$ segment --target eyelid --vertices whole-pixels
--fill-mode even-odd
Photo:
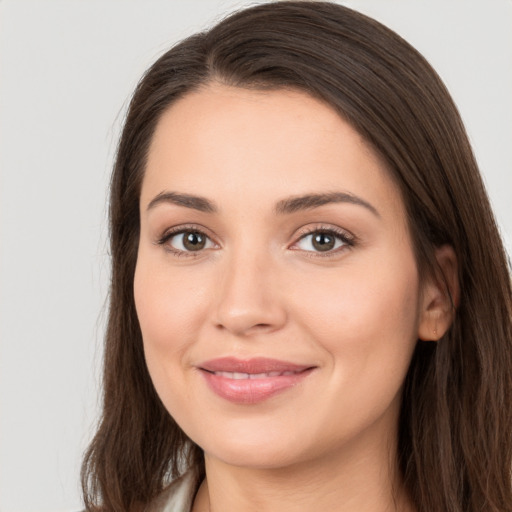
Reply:
[[[288,247],[292,250],[300,251],[311,257],[332,257],[354,246],[358,239],[350,232],[340,227],[327,224],[315,224],[301,228],[295,237],[295,241]],[[295,247],[300,241],[315,233],[322,233],[331,234],[343,242],[342,246],[325,252],[305,250]],[[220,248],[220,245],[210,233],[210,230],[203,226],[196,224],[184,224],[167,228],[158,238],[154,243],[163,246],[173,237],[180,234],[188,232],[197,232],[209,239],[215,245],[214,249]],[[172,247],[166,246],[166,250],[178,256],[195,257],[201,256],[207,250],[211,250],[212,248],[197,250],[199,251],[184,251]]]
[[[196,224],[182,224],[184,225],[179,225],[168,228],[162,233],[154,243],[157,245],[165,246],[166,250],[178,256],[195,257],[199,256],[211,248],[194,251],[183,251],[165,244],[175,236],[181,234],[188,232],[193,232],[198,233],[204,236],[214,244],[216,249],[217,248],[221,247],[210,233],[208,229],[203,226]]]
[[[353,234],[346,230],[337,226],[322,224],[312,225],[301,228],[296,236],[295,240],[290,248],[292,250],[301,251],[311,257],[331,257],[339,254],[339,253],[351,248],[356,244],[357,240]],[[315,233],[322,233],[331,234],[342,241],[343,245],[339,248],[323,252],[319,251],[310,251],[294,248],[298,243],[306,237]]]

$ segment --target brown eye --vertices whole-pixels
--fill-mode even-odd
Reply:
[[[297,248],[303,251],[313,253],[321,253],[334,252],[346,246],[353,246],[353,241],[346,234],[337,232],[332,230],[315,230],[301,237],[297,244],[296,243]]]
[[[334,248],[336,240],[334,236],[330,234],[326,233],[317,233],[312,235],[312,245],[316,250],[321,251],[328,251]]]
[[[206,237],[198,232],[186,232],[182,234],[183,238],[183,245],[186,250],[192,251],[196,251],[200,250],[204,248],[206,244]]]
[[[172,251],[178,253],[184,253],[197,252],[215,247],[215,245],[207,235],[199,231],[192,230],[182,231],[173,233],[166,236],[158,243],[165,245]]]

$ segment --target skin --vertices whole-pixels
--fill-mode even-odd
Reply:
[[[207,476],[197,495],[193,510],[284,511],[312,510],[369,511],[412,510],[397,475],[395,458],[398,414],[403,383],[417,339],[438,339],[450,325],[450,307],[444,288],[432,280],[420,281],[401,195],[378,156],[355,131],[328,106],[301,92],[286,90],[260,92],[229,87],[214,83],[175,102],[159,121],[150,148],[140,199],[141,231],[134,290],[147,363],[154,385],[166,408],[190,438],[204,449]],[[197,366],[207,360],[224,356],[273,358],[316,367],[301,383],[257,404],[235,404],[211,392]],[[297,196],[335,192],[356,196],[368,205],[342,201],[285,213],[276,213],[276,203]],[[199,196],[216,205],[217,212],[202,211],[155,197],[169,192]],[[158,244],[169,229],[200,230],[208,237],[204,249],[187,252],[179,233]],[[334,250],[321,252],[312,245],[311,231],[334,230],[349,238],[348,243],[338,238]],[[452,253],[444,247],[437,252],[442,269],[454,273],[455,266]]]

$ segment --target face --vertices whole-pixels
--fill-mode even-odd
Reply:
[[[381,161],[356,132],[329,107],[304,93],[291,91],[251,91],[212,84],[179,100],[161,117],[151,144],[140,199],[141,231],[134,286],[136,304],[150,376],[166,408],[190,438],[203,448],[207,457],[240,466],[279,467],[356,450],[372,450],[395,436],[401,389],[418,335],[422,315],[418,274],[401,196]]]

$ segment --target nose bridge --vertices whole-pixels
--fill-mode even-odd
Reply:
[[[215,319],[217,327],[225,329],[237,335],[246,335],[253,332],[272,331],[281,327],[286,319],[286,310],[278,292],[276,279],[277,273],[276,265],[268,248],[263,247],[255,248],[253,243],[239,245],[232,249],[224,262],[224,266],[218,289]]]

